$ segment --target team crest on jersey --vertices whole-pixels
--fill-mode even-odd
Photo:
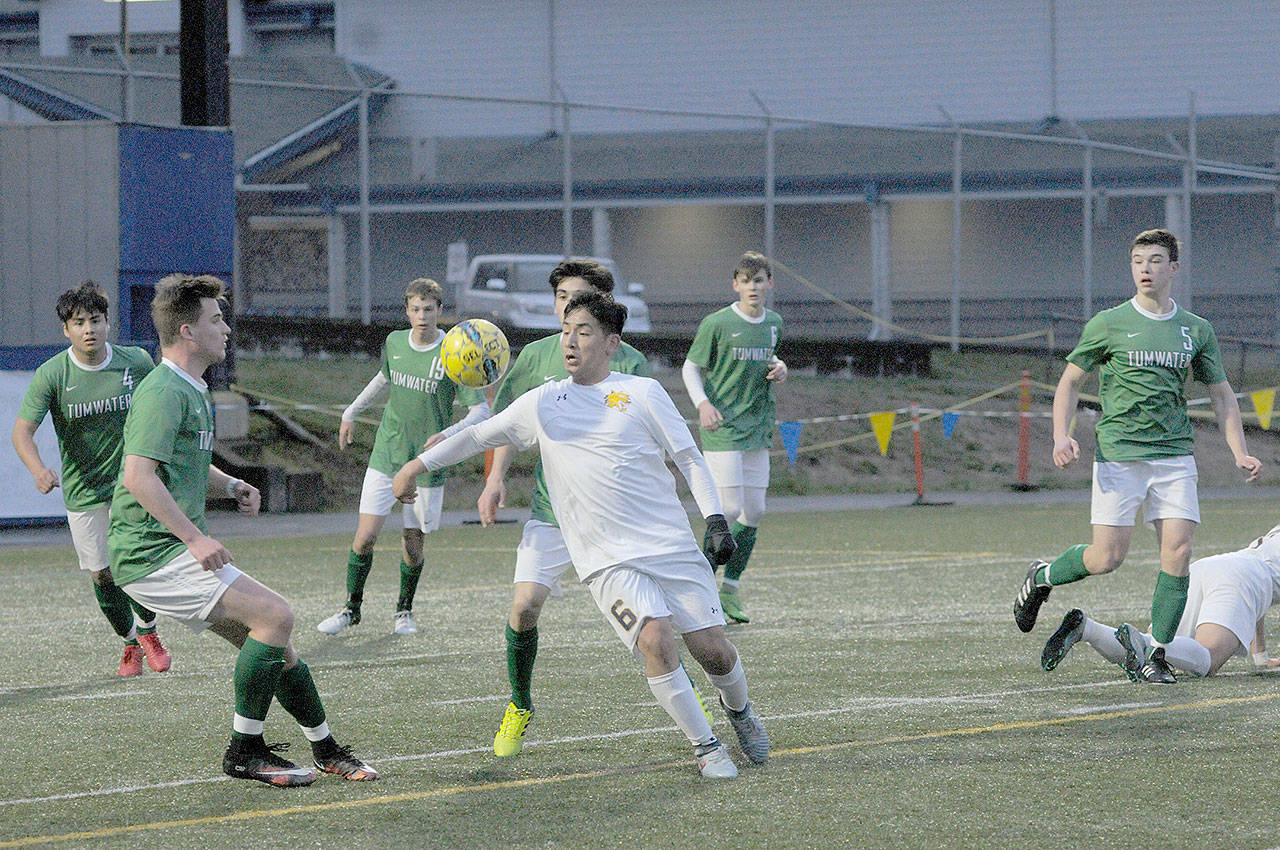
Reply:
[[[632,401],[627,393],[619,391],[611,391],[604,399],[606,407],[615,408],[624,412]]]

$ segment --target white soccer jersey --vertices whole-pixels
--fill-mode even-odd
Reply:
[[[603,568],[647,556],[700,550],[664,458],[695,447],[694,439],[666,391],[652,379],[612,372],[604,381],[585,387],[570,379],[544,384],[525,393],[493,418],[474,427],[476,440],[487,445],[513,444],[522,449],[539,445],[551,502],[579,577],[582,581]]]

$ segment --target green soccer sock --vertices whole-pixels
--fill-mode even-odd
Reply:
[[[130,605],[130,597],[117,585],[112,582],[105,585],[100,585],[95,582],[93,588],[100,608],[113,629],[121,637],[129,641],[131,632],[134,628],[134,615]]]
[[[737,581],[745,570],[756,541],[757,527],[747,526],[735,521],[731,527],[731,533],[736,543],[737,547],[725,566],[724,578]]]
[[[359,554],[352,550],[349,554],[347,569],[347,579],[348,605],[353,612],[358,613],[362,602],[364,589],[373,561],[373,553]]]
[[[1080,544],[1070,548],[1046,567],[1042,567],[1037,573],[1035,579],[1038,584],[1056,586],[1072,583],[1087,578],[1090,574],[1084,564],[1083,555],[1088,544]]]
[[[1151,631],[1153,639],[1162,644],[1169,644],[1174,638],[1186,605],[1189,585],[1189,576],[1175,576],[1161,570],[1158,574],[1152,602]]]
[[[326,718],[324,707],[307,665],[300,660],[293,668],[283,670],[276,687],[275,696],[280,705],[304,728],[318,727],[325,722]]]
[[[149,634],[155,632],[155,628],[156,614],[132,598],[125,594],[127,599],[136,618],[138,634]]]
[[[533,703],[531,695],[532,674],[537,652],[538,634],[536,626],[526,631],[517,632],[507,623],[506,632],[508,674],[512,690],[511,700],[520,710],[533,710]]]
[[[260,721],[265,719],[282,674],[285,651],[284,647],[271,646],[250,638],[246,638],[238,655],[233,678],[236,702],[236,713],[242,717]]]
[[[419,563],[416,567],[408,565],[403,559],[400,563],[400,594],[397,604],[396,611],[408,611],[412,609],[413,601],[423,568],[423,564]]]

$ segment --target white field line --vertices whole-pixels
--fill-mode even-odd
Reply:
[[[931,697],[872,697],[853,700],[842,706],[781,714],[765,714],[768,721],[793,720],[911,706],[962,704],[1006,700],[1010,697],[1131,684],[1126,679],[1115,678],[1103,681],[993,692]],[[225,775],[147,784],[131,785],[35,797],[0,799],[0,807],[19,805],[51,803],[93,797],[119,795],[230,780]],[[665,725],[630,729],[615,732],[526,742],[528,747],[547,747],[593,741],[600,741],[675,731],[675,725]],[[377,757],[370,760],[376,764],[444,759],[491,752],[491,744],[475,747],[411,754]],[[1106,710],[1115,710],[1120,706],[1110,706]],[[475,701],[492,697],[476,697]]]

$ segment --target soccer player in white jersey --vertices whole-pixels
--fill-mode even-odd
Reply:
[[[425,470],[441,468],[500,445],[539,448],[552,505],[576,571],[623,643],[643,660],[651,692],[692,743],[702,775],[721,779],[738,775],[725,746],[717,739],[680,663],[674,634],[681,633],[689,650],[717,690],[746,756],[756,764],[768,759],[768,735],[749,702],[745,675],[737,651],[727,638],[709,559],[722,564],[735,548],[710,473],[675,405],[656,380],[611,372],[608,362],[620,343],[626,308],[606,297],[590,291],[573,297],[563,313],[561,342],[568,379],[545,383],[527,392],[493,418],[463,430],[406,464],[395,477],[395,492],[403,501],[415,498],[414,479]],[[694,537],[665,461],[669,456],[685,478],[707,523],[702,550]]]
[[[1033,560],[1013,604],[1015,621],[1021,631],[1030,632],[1052,587],[1115,571],[1128,553],[1138,509],[1155,531],[1162,561],[1151,603],[1152,638],[1139,670],[1143,681],[1172,684],[1176,679],[1165,658],[1187,601],[1192,536],[1200,520],[1192,430],[1183,386],[1191,376],[1206,384],[1219,426],[1236,464],[1250,482],[1258,478],[1263,464],[1248,453],[1238,403],[1221,364],[1216,336],[1208,321],[1176,305],[1170,294],[1178,268],[1178,241],[1171,231],[1156,229],[1142,232],[1131,243],[1130,266],[1136,292],[1131,300],[1096,315],[1087,323],[1056,388],[1053,407],[1054,463],[1063,469],[1077,460],[1080,448],[1069,432],[1081,385],[1090,370],[1098,369],[1102,416],[1098,422],[1091,509],[1092,541],[1072,547],[1051,562]]]
[[[1280,524],[1242,549],[1197,560],[1191,564],[1188,600],[1173,640],[1167,645],[1166,658],[1173,668],[1198,676],[1214,675],[1232,656],[1243,655],[1249,647],[1255,666],[1262,668],[1280,666],[1280,662],[1268,658],[1263,620],[1267,609],[1280,600]],[[1084,641],[1110,662],[1123,666],[1131,680],[1139,680],[1141,661],[1151,638],[1127,623],[1116,629],[1088,618],[1079,608],[1070,610],[1042,650],[1042,669],[1054,670],[1076,642]]]
[[[90,572],[98,605],[114,631],[126,642],[117,675],[134,676],[143,673],[142,660],[159,673],[169,669],[172,659],[155,631],[155,614],[134,601],[115,584],[108,562],[107,537],[111,500],[121,462],[122,433],[135,386],[155,367],[150,355],[142,348],[109,344],[108,297],[94,282],[87,282],[60,295],[55,308],[70,346],[40,365],[24,397],[12,433],[13,446],[42,494],[62,488],[71,536],[81,570]],[[59,444],[61,479],[43,460],[33,437],[46,415],[50,416]]]
[[[233,565],[230,551],[208,534],[205,515],[207,494],[214,492],[235,498],[242,513],[256,515],[261,504],[258,490],[211,465],[214,431],[212,401],[202,373],[224,359],[230,330],[222,315],[224,284],[217,277],[172,275],[158,282],[151,312],[164,354],[160,365],[138,386],[124,430],[122,471],[113,497],[108,542],[111,567],[119,585],[134,599],[199,631],[207,629],[238,648],[234,675],[235,711],[230,742],[222,763],[227,776],[285,787],[309,785],[317,779],[317,770],[357,781],[378,779],[378,773],[335,740],[328,727],[325,710],[309,670],[290,645],[294,614],[286,600]],[[284,745],[264,743],[264,720],[274,699],[294,717],[311,745],[316,770],[298,765],[277,755]]]
[[[738,547],[726,565],[719,595],[726,617],[741,624],[749,622],[738,589],[756,542],[757,531],[765,512],[765,497],[770,475],[769,451],[776,425],[773,386],[786,380],[787,365],[775,355],[783,324],[781,317],[765,305],[773,284],[770,261],[761,253],[750,251],[743,254],[733,271],[732,286],[739,300],[706,316],[699,325],[681,372],[687,392],[698,411],[701,429],[701,448],[714,477],[726,515],[734,520],[731,530]]]

